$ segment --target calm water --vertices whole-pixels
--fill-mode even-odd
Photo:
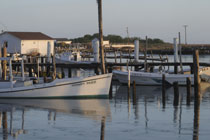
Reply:
[[[136,105],[131,94],[128,100],[127,87],[116,84],[113,87],[114,98],[110,100],[99,99],[85,100],[0,100],[1,122],[1,139],[19,139],[23,140],[34,139],[57,140],[57,139],[94,140],[100,140],[100,136],[104,134],[104,139],[111,140],[121,139],[122,140],[138,140],[136,139],[151,140],[155,139],[157,140],[198,139],[202,140],[209,139],[210,135],[210,129],[209,125],[210,119],[210,100],[209,85],[202,86],[202,95],[201,104],[194,111],[194,101],[192,100],[190,105],[186,105],[186,87],[179,87],[180,96],[179,101],[179,106],[175,107],[173,105],[173,88],[168,88],[166,91],[167,95],[166,100],[166,106],[163,108],[161,97],[161,88],[157,87],[137,86],[137,92]]]
[[[114,82],[113,89],[113,99],[71,100],[0,100],[0,123],[1,121],[0,135],[1,139],[7,139],[11,140],[15,139],[26,140],[35,140],[39,139],[52,140],[63,140],[67,139],[80,140],[100,140],[101,136],[108,140],[161,140],[186,140],[190,139],[195,140],[208,140],[210,136],[210,86],[209,84],[203,84],[201,90],[201,99],[200,106],[194,107],[193,95],[189,106],[186,102],[186,87],[179,87],[179,106],[173,106],[174,94],[173,88],[168,88],[166,91],[166,103],[165,108],[162,103],[161,87],[137,86],[136,101],[132,98],[132,88],[128,99],[127,87]],[[200,56],[200,62],[209,62],[209,56]],[[192,60],[192,56],[185,56],[183,61],[187,62]],[[91,71],[84,75],[92,75]],[[77,72],[72,75],[78,75]],[[79,73],[80,77],[83,73]],[[172,58],[170,55],[170,61]]]

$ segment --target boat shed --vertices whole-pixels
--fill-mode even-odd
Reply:
[[[3,47],[3,45],[6,41],[7,43],[7,52],[11,54],[17,53],[21,54],[25,54],[38,53],[42,56],[48,55],[47,54],[48,49],[51,53],[52,54],[54,50],[54,39],[40,32],[2,32],[4,33],[0,34],[0,47]]]

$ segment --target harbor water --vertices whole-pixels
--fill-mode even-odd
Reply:
[[[16,100],[0,99],[0,132],[1,130],[0,137],[4,140],[12,140],[16,139],[21,140],[35,140],[39,139],[50,140],[63,140],[67,139],[80,140],[98,140],[102,139],[109,140],[162,140],[190,140],[208,140],[210,136],[210,128],[209,124],[210,120],[210,87],[209,83],[202,83],[200,104],[194,106],[194,94],[192,94],[190,103],[187,103],[187,91],[186,87],[179,87],[179,96],[178,105],[174,106],[174,91],[173,87],[168,87],[166,90],[166,98],[165,105],[163,105],[162,98],[162,90],[160,86],[136,86],[136,99],[133,98],[133,91],[131,87],[128,95],[128,87],[117,82],[113,81],[112,89],[113,97],[112,99],[95,99],[71,100],[67,99],[35,100]],[[85,74],[81,72],[80,75],[94,74],[91,70]],[[208,62],[208,55],[204,58],[200,57],[206,62]],[[189,58],[191,60],[190,55]]]
[[[209,125],[210,117],[210,91],[208,83],[201,88],[202,96],[200,105],[195,109],[194,104],[193,95],[190,104],[186,104],[186,87],[180,87],[179,90],[180,94],[178,107],[173,105],[173,88],[168,88],[166,91],[166,105],[163,107],[161,96],[161,87],[137,86],[136,98],[135,102],[132,96],[132,88],[128,97],[127,86],[120,85],[116,82],[113,86],[114,99],[107,99],[65,100],[4,100],[0,100],[1,122],[1,139],[19,139],[23,140],[34,139],[57,140],[57,139],[94,140],[100,140],[102,135],[104,139],[111,140],[119,139],[124,140],[135,140],[140,139],[149,140],[153,139],[160,140],[174,140],[199,139],[203,140],[208,139],[210,135],[209,133],[210,129]]]

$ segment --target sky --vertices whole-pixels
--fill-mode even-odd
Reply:
[[[184,42],[184,29],[183,25],[188,25],[187,30],[187,44],[210,44],[210,19],[208,14],[210,13],[210,0],[103,0],[103,27],[104,35],[113,34],[119,35],[123,37],[127,36],[126,28],[128,27],[129,35],[131,37],[139,37],[144,39],[146,35],[150,38],[158,38],[163,40],[166,42],[173,42],[173,38],[177,37],[179,31],[181,34],[181,41]],[[96,0],[0,0],[0,30],[17,31],[27,31],[42,32],[52,37],[59,38],[74,38],[83,36],[86,34],[93,34],[98,32],[98,13]]]

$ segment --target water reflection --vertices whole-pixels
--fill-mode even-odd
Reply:
[[[192,102],[194,98],[194,93],[192,93],[191,101],[187,100],[187,87],[179,87],[178,91],[179,95],[177,99],[177,104],[174,104],[174,88],[172,87],[166,89],[166,100],[165,102],[166,108],[161,101],[162,96],[162,92],[161,87],[155,86],[136,86],[136,100],[130,100],[133,95],[131,94],[129,99],[127,95],[127,86],[121,85],[116,92],[115,97],[116,102],[120,104],[128,102],[128,106],[133,103],[133,111],[132,109],[134,115],[135,123],[139,123],[143,118],[140,116],[144,116],[145,127],[144,128],[146,133],[153,134],[154,131],[161,135],[161,132],[170,132],[167,134],[171,137],[175,134],[171,133],[177,131],[177,139],[183,139],[180,137],[186,137],[189,135],[193,136],[193,140],[199,140],[200,116],[200,102],[202,101],[202,97],[205,97],[209,99],[210,91],[210,84],[206,83],[202,83],[200,91],[201,95],[199,99],[195,100],[195,102]],[[162,113],[157,110],[162,104]],[[193,114],[192,118],[187,112],[191,112],[191,109]],[[129,91],[132,93],[132,87]],[[159,120],[159,123],[153,120]],[[139,111],[144,108],[144,113],[143,111]],[[164,117],[163,114],[168,114]],[[130,111],[127,113],[131,113],[131,109]],[[170,119],[172,122],[174,123],[170,123]],[[161,139],[160,137],[156,139]],[[189,125],[191,121],[191,125]],[[190,133],[191,130],[191,135]]]
[[[101,121],[101,139],[104,139],[105,129],[105,125],[106,119],[111,120],[111,113],[110,109],[109,100],[105,99],[98,99],[76,100],[63,100],[59,99],[39,100],[35,99],[34,101],[33,99],[27,100],[16,99],[8,100],[0,99],[0,113],[0,119],[2,116],[2,126],[2,131],[3,135],[2,136],[4,140],[7,140],[9,135],[15,138],[22,134],[26,134],[27,130],[24,129],[25,119],[25,111],[31,109],[35,110],[37,109],[45,111],[49,112],[48,113],[48,121],[56,121],[56,117],[57,113],[63,113],[71,115],[77,115],[96,121]],[[13,126],[14,114],[15,113],[17,112],[22,114],[18,115],[21,117],[21,127],[17,129],[16,127],[14,130]],[[9,119],[10,124],[8,130],[8,125],[7,123]],[[10,118],[8,118],[8,113],[10,113]],[[31,124],[35,123],[32,120]]]

